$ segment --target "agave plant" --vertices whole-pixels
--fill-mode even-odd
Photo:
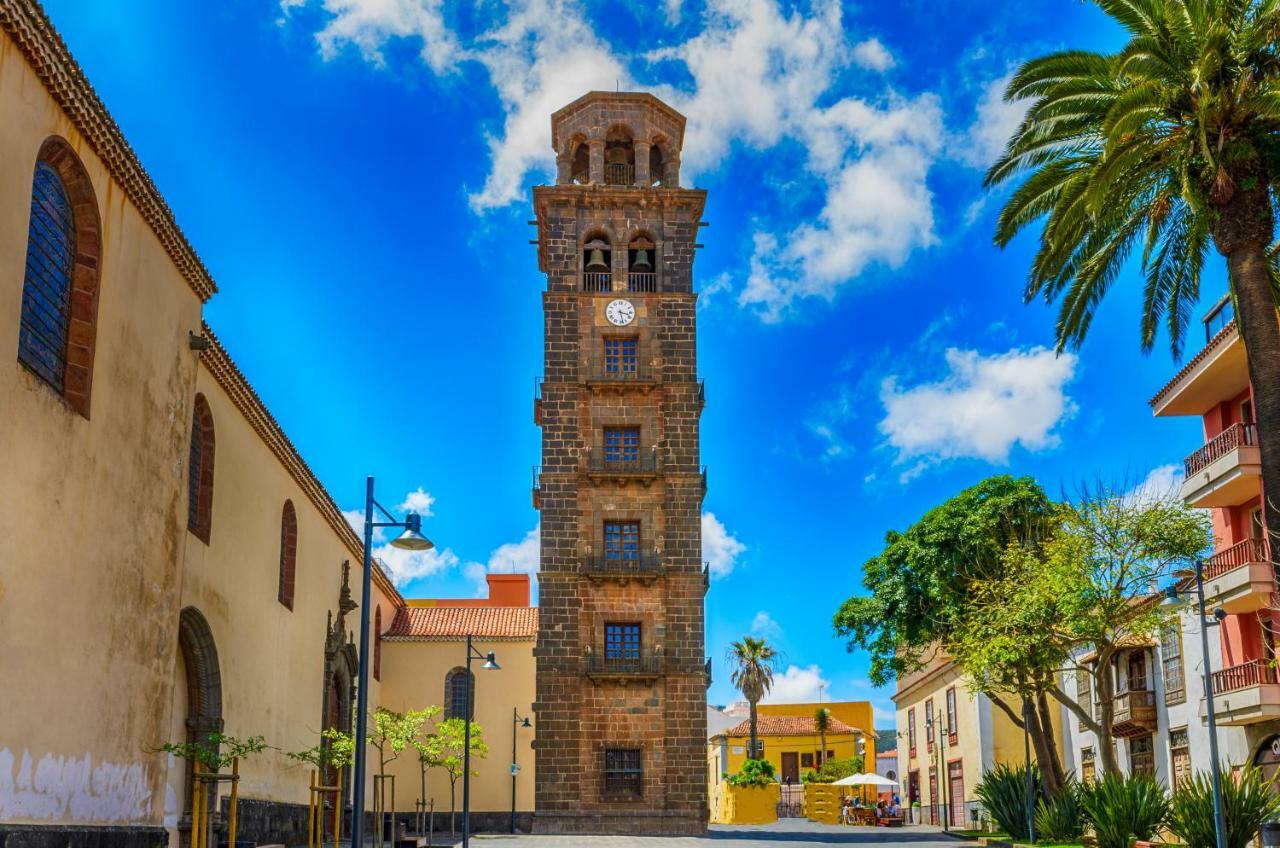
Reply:
[[[1170,806],[1169,795],[1153,777],[1146,775],[1123,775],[1112,772],[1081,790],[1079,798],[1082,811],[1093,827],[1099,848],[1128,848],[1131,839],[1150,841],[1168,818]]]
[[[1030,836],[1027,818],[1026,803],[1027,776],[1026,767],[1011,767],[1006,764],[1000,764],[985,775],[974,791],[1001,830],[1016,840],[1026,840]],[[1033,797],[1038,798],[1042,797],[1039,769],[1032,765]]]
[[[1257,768],[1249,767],[1241,771],[1237,779],[1222,781],[1222,796],[1226,829],[1225,848],[1247,848],[1253,841],[1263,823],[1280,818],[1280,800]],[[1202,772],[1181,785],[1173,794],[1168,822],[1171,830],[1191,848],[1212,848],[1216,847],[1212,784],[1209,776]]]
[[[1070,843],[1077,842],[1083,833],[1084,819],[1080,806],[1081,785],[1070,778],[1063,790],[1055,799],[1041,799],[1037,805],[1034,817],[1038,841],[1054,843]]]

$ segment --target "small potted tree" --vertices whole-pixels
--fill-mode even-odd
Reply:
[[[449,718],[438,723],[434,732],[426,735],[415,746],[419,752],[420,760],[427,768],[442,768],[448,776],[450,783],[450,832],[455,833],[456,801],[456,786],[463,773],[464,761],[464,744],[466,725],[462,718]],[[470,733],[470,749],[472,758],[484,758],[489,750],[482,738],[482,730],[478,724],[471,722]],[[473,770],[471,775],[475,776],[477,772]]]
[[[354,760],[354,739],[352,735],[333,728],[322,731],[320,745],[297,752],[287,752],[290,758],[313,766],[310,776],[308,836],[308,848],[321,848],[324,843],[324,797],[331,795],[334,799],[334,843],[336,847],[341,837],[343,772]],[[334,775],[334,783],[328,786],[323,782],[331,770]]]
[[[391,825],[390,841],[395,844],[395,789],[394,776],[387,773],[387,766],[392,762],[418,737],[424,724],[438,712],[440,708],[432,706],[422,710],[411,710],[401,714],[380,706],[374,713],[374,726],[367,741],[379,754],[379,771],[374,777],[374,812],[377,825],[374,830],[374,848],[381,848],[386,814],[390,813]],[[390,808],[387,804],[388,793],[390,797]]]
[[[241,848],[237,841],[239,768],[241,760],[267,749],[263,736],[253,736],[243,739],[219,733],[211,733],[201,740],[181,743],[165,743],[160,750],[190,762],[192,770],[192,795],[191,848],[208,848],[210,819],[207,805],[211,797],[215,803],[218,796],[217,783],[230,782],[227,843],[230,848]],[[252,843],[246,843],[247,848],[251,848]],[[229,765],[230,773],[224,771]]]

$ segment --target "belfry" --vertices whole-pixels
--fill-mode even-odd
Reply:
[[[540,623],[537,648],[535,832],[695,834],[706,830],[706,694],[711,668],[704,655],[704,597],[709,582],[701,556],[701,508],[707,477],[700,463],[699,422],[705,396],[698,376],[693,262],[706,192],[680,186],[680,154],[686,118],[649,94],[591,92],[553,114],[551,121],[557,168],[556,184],[534,188],[539,269],[546,274],[544,372],[534,407],[542,432],[542,465],[535,474],[534,501],[541,514]]]

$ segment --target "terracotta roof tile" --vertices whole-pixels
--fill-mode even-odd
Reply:
[[[1148,402],[1152,408],[1158,406],[1177,384],[1183,379],[1195,368],[1232,333],[1236,330],[1236,323],[1234,319],[1221,329],[1211,340],[1180,369],[1176,375],[1165,384]]]
[[[813,716],[770,716],[760,715],[757,721],[757,735],[762,736],[807,735],[817,733]],[[827,735],[854,733],[854,728],[832,717]],[[750,736],[750,720],[746,719],[723,733],[728,736]]]
[[[394,620],[383,639],[391,641],[447,641],[459,639],[469,635],[491,640],[531,640],[537,637],[538,611],[536,607],[405,607],[398,610]]]

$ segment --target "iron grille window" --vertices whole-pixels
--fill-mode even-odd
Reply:
[[[623,377],[636,377],[638,362],[637,357],[638,339],[634,337],[617,337],[604,339],[605,371],[608,375]]]
[[[1178,729],[1172,729],[1169,733],[1169,742],[1171,758],[1173,788],[1177,789],[1182,783],[1191,777],[1191,763],[1188,731],[1186,727]]]
[[[946,708],[949,740],[949,744],[955,744],[958,734],[957,709],[956,689],[953,687],[946,690]]]
[[[914,707],[908,710],[908,737],[910,753],[914,755],[917,746],[916,739],[916,731],[915,712]]]
[[[604,526],[605,560],[616,560],[633,561],[639,559],[639,548],[640,526],[639,522],[631,521],[605,521]]]
[[[1155,766],[1154,749],[1152,736],[1146,736],[1136,737],[1129,739],[1130,768],[1132,773],[1139,774],[1155,775]]]
[[[641,634],[641,625],[637,623],[623,623],[619,624],[605,624],[605,656],[607,660],[638,660],[640,656]]]
[[[933,701],[931,700],[925,702],[925,725],[927,737],[926,742],[926,749],[932,752],[934,743],[934,736],[936,732],[934,725],[934,718]]]
[[[48,162],[38,161],[33,181],[20,327],[19,360],[59,392],[63,392],[71,308],[71,294],[76,245],[74,215],[58,172]]]
[[[1092,693],[1092,675],[1086,670],[1081,669],[1076,671],[1076,682],[1077,702],[1085,712],[1093,713],[1094,709]],[[1081,719],[1079,727],[1082,731],[1086,729],[1083,719]]]
[[[1166,704],[1170,705],[1182,703],[1186,700],[1184,671],[1183,669],[1180,621],[1175,619],[1161,629],[1161,662]]]
[[[607,795],[637,798],[641,796],[643,784],[642,751],[638,748],[611,748],[605,750],[604,763],[604,789]]]
[[[446,718],[461,718],[465,716],[474,721],[474,698],[469,696],[474,695],[474,679],[463,669],[456,669],[448,675],[446,682]]]
[[[639,460],[639,427],[611,427],[604,430],[604,451],[605,461],[610,463],[629,462],[633,463]]]

